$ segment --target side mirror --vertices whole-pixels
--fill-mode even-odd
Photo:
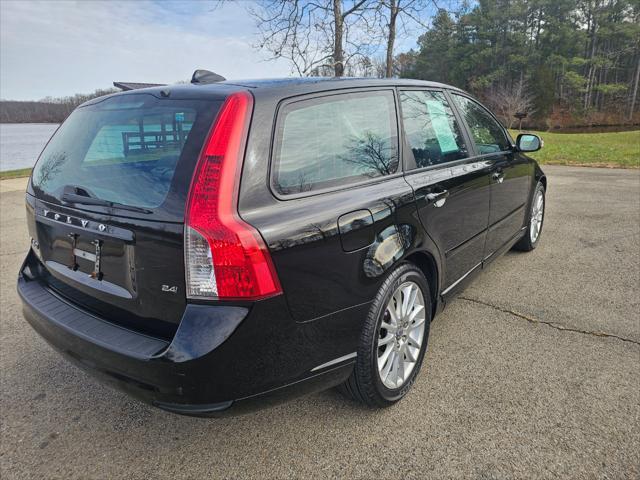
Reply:
[[[538,136],[534,134],[519,134],[516,140],[516,145],[519,151],[526,152],[534,152],[539,150],[543,147],[543,143],[542,139]]]

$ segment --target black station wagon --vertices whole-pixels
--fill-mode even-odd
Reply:
[[[536,135],[520,134],[515,142],[488,110],[462,90],[438,83],[404,80],[314,78],[246,81],[209,81],[200,73],[190,84],[133,90],[89,101],[74,111],[48,143],[35,167],[25,195],[31,247],[17,281],[26,319],[41,336],[75,363],[143,400],[168,411],[192,415],[221,415],[336,386],[366,406],[385,407],[407,395],[423,363],[431,320],[456,291],[502,253],[512,248],[534,250],[541,236],[547,180],[537,163],[524,154],[542,147]]]

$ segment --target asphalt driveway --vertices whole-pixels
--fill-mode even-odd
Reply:
[[[97,382],[59,357],[22,319],[14,280],[28,243],[24,219],[23,195],[24,181],[2,181],[0,187],[0,478],[302,478],[558,478],[640,478],[640,181],[640,171],[555,167],[545,167],[550,185],[545,229],[538,249],[530,254],[510,253],[501,258],[434,321],[424,367],[411,394],[398,405],[382,411],[366,410],[331,391],[299,399],[284,405],[237,418],[210,420],[181,417],[145,406]]]

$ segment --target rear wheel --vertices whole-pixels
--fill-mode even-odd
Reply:
[[[514,245],[514,249],[524,251],[530,251],[536,248],[542,231],[545,207],[545,190],[544,185],[539,181],[534,192],[530,210],[528,226],[524,236]]]
[[[431,315],[431,304],[428,284],[422,272],[412,264],[405,264],[400,266],[389,275],[378,292],[369,312],[360,340],[355,368],[351,376],[341,387],[342,392],[354,399],[371,407],[383,407],[391,405],[405,396],[410,389],[420,369],[427,345]]]

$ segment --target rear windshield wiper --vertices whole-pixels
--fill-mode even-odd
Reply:
[[[132,206],[102,199],[97,197],[84,187],[66,186],[61,200],[66,203],[71,203],[75,204],[103,206],[147,214],[152,213],[152,211],[141,207]]]

